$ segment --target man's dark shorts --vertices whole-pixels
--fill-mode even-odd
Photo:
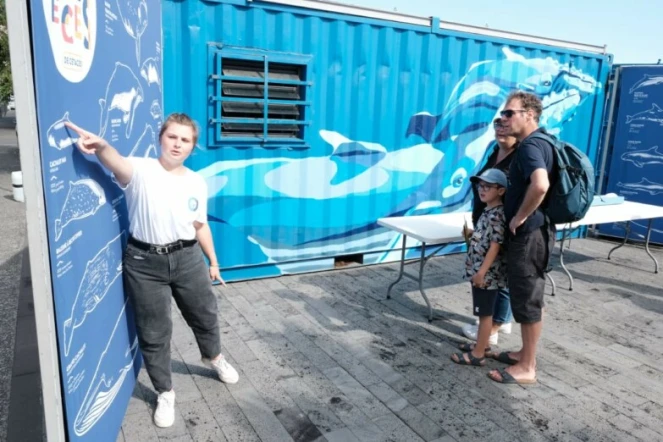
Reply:
[[[539,322],[542,317],[542,309],[545,305],[544,300],[545,276],[549,263],[550,253],[553,249],[555,236],[546,226],[527,233],[519,233],[515,236],[509,236],[507,251],[507,266],[508,282],[511,299],[511,305],[514,318],[516,322],[526,324]]]

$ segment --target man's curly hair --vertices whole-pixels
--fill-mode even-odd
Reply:
[[[533,111],[535,121],[538,123],[543,109],[541,101],[539,97],[534,94],[519,90],[513,92],[508,95],[506,102],[508,103],[515,99],[520,100],[523,110],[529,110]]]

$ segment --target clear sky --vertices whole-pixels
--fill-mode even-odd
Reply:
[[[614,63],[654,63],[663,58],[663,0],[604,0],[556,0],[552,1],[512,0],[471,0],[467,1],[457,0],[336,0],[343,3],[391,11],[395,8],[398,12],[425,17],[435,16],[443,20],[510,31],[597,45],[607,45],[607,51],[615,56]]]

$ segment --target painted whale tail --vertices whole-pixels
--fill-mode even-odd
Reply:
[[[106,100],[104,99],[100,99],[99,102],[101,109],[100,124],[100,128],[99,135],[102,139],[104,136],[106,131],[107,121],[107,117]]]

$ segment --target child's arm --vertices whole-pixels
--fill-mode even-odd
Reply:
[[[485,286],[485,276],[492,264],[493,264],[499,253],[501,245],[496,242],[491,242],[489,249],[480,268],[476,274],[472,278],[472,282],[475,286],[480,288]]]

